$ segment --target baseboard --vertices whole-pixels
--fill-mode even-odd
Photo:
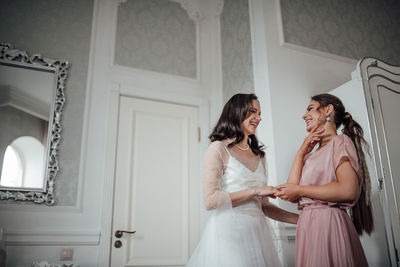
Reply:
[[[16,231],[8,230],[3,233],[6,245],[100,245],[100,232],[78,231]]]

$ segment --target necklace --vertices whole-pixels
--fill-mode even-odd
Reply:
[[[238,145],[235,145],[237,148],[243,151],[247,151],[249,148],[249,144],[247,144],[247,147],[243,148]],[[229,138],[226,139],[231,143],[234,141]]]
[[[249,149],[249,145],[247,143],[247,147],[243,148],[238,145],[235,145],[237,148],[243,151],[245,151]]]

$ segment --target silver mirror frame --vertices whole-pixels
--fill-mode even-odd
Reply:
[[[58,153],[58,147],[61,140],[61,134],[62,128],[61,123],[63,108],[65,101],[65,84],[67,76],[67,70],[69,65],[68,61],[45,58],[38,54],[30,56],[24,51],[15,50],[10,44],[0,44],[0,59],[12,63],[21,63],[26,65],[50,67],[55,69],[55,74],[57,79],[53,108],[50,115],[49,134],[48,147],[46,151],[48,159],[47,160],[46,171],[47,179],[44,192],[17,190],[10,190],[0,189],[0,200],[7,200],[32,201],[35,203],[44,204],[50,206],[55,204],[55,196],[56,178],[59,172]]]

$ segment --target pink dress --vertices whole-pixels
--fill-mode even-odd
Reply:
[[[296,238],[296,267],[333,267],[368,266],[367,262],[359,237],[351,219],[348,215],[345,210],[350,208],[357,202],[335,203],[303,197],[299,200],[298,208],[302,210],[298,220]],[[337,180],[335,172],[338,166],[345,161],[349,161],[356,172],[359,176],[359,166],[355,146],[349,137],[345,135],[338,135],[331,140],[328,144],[312,153],[305,155],[300,185],[323,185]]]

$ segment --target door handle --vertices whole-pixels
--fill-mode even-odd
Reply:
[[[123,233],[132,234],[136,233],[136,231],[129,231],[121,230],[117,230],[115,233],[115,237],[120,238],[123,236]]]
[[[381,191],[383,188],[383,181],[384,183],[383,177],[379,177],[378,180],[378,187]]]

